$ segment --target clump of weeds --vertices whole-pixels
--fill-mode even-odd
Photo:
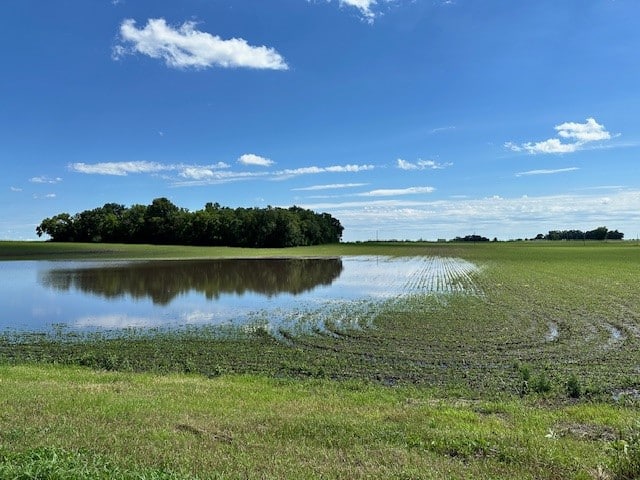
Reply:
[[[617,440],[609,445],[610,452],[610,461],[608,466],[614,480],[632,480],[640,478],[640,421],[638,421],[634,427],[624,434]]]

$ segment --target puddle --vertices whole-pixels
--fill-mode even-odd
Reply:
[[[545,340],[549,342],[557,341],[559,334],[557,323],[551,322],[548,324],[548,331],[546,335],[545,336]]]
[[[605,324],[604,327],[609,333],[610,337],[608,341],[608,345],[610,346],[620,342],[625,339],[623,332],[617,327],[613,325],[609,324]]]

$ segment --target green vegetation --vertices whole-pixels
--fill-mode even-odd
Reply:
[[[546,235],[539,234],[535,239],[558,240],[622,240],[625,234],[616,230],[611,231],[606,227],[602,226],[590,231],[573,230],[551,231]]]
[[[478,265],[475,295],[417,294],[378,305],[373,322],[349,329],[340,321],[351,313],[345,310],[323,331],[300,334],[283,331],[274,336],[262,328],[222,332],[212,328],[189,328],[176,332],[127,331],[117,338],[57,336],[5,335],[0,344],[0,477],[19,477],[5,472],[25,472],[40,468],[121,472],[121,478],[309,478],[638,478],[640,471],[640,428],[636,418],[640,395],[640,299],[638,295],[640,248],[633,242],[486,242],[482,243],[368,243],[276,250],[277,256],[398,255],[437,255],[463,258]],[[195,258],[270,255],[274,251],[137,245],[0,243],[2,258]]]
[[[178,207],[165,198],[157,198],[149,205],[134,205],[128,208],[123,205],[112,203],[73,215],[63,213],[44,219],[36,229],[38,236],[47,235],[57,242],[147,243],[152,244],[225,246],[278,248],[296,246],[316,245],[340,242],[343,228],[339,221],[327,213],[318,214],[295,206],[288,209],[269,207],[265,209],[253,208],[242,208],[232,209],[208,202],[204,209],[193,212]]]
[[[496,400],[469,400],[444,398],[426,389],[413,387],[387,388],[357,381],[335,382],[324,380],[297,381],[250,376],[224,376],[212,379],[189,375],[167,376],[92,371],[70,367],[20,366],[1,367],[0,474],[4,478],[108,478],[137,478],[400,478],[592,478],[597,469],[612,471],[613,462],[626,470],[624,447],[631,438],[618,435],[635,422],[635,409],[601,404],[542,406],[515,399]],[[32,472],[47,472],[36,477]]]

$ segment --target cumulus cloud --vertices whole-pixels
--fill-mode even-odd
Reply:
[[[80,162],[70,164],[68,168],[72,171],[79,173],[104,175],[125,176],[131,173],[156,173],[162,171],[170,170],[174,168],[173,166],[167,166],[155,162],[141,161],[133,161],[129,162],[107,162],[92,164],[88,164]]]
[[[577,167],[567,167],[569,168],[551,169],[543,169],[533,170],[522,172],[516,173],[517,177],[523,176],[540,175],[548,175],[576,171],[580,169]]]
[[[611,138],[611,134],[605,130],[604,126],[597,123],[594,118],[588,118],[586,123],[582,124],[573,122],[566,122],[555,127],[560,137],[565,138],[574,139],[579,142],[585,143],[594,141],[607,140]]]
[[[526,152],[530,154],[556,154],[571,153],[583,149],[586,144],[611,139],[612,135],[600,124],[593,118],[587,118],[585,123],[567,122],[554,126],[559,138],[551,138],[543,141],[518,144],[513,142],[505,142],[504,147],[515,152]],[[569,140],[569,143],[563,143],[562,139]]]
[[[180,69],[194,68],[199,69],[212,67],[287,70],[288,66],[284,59],[275,49],[264,46],[253,46],[241,38],[222,39],[218,36],[196,30],[195,22],[186,22],[176,27],[169,26],[163,18],[148,19],[146,26],[138,28],[134,19],[125,19],[120,26],[120,43],[113,48],[113,59],[119,59],[126,55],[140,54],[164,61],[167,66]]]
[[[270,159],[257,155],[249,153],[250,154],[244,154],[237,159],[238,163],[245,165],[257,166],[261,166],[266,167],[273,165],[275,162]]]
[[[404,170],[412,170],[443,169],[448,167],[452,165],[452,163],[438,163],[432,160],[423,160],[421,159],[414,163],[407,161],[403,159],[397,159],[397,168]]]
[[[378,197],[393,196],[410,195],[430,193],[434,192],[435,188],[427,186],[423,187],[412,187],[401,189],[379,189],[366,192],[358,194],[358,196]]]

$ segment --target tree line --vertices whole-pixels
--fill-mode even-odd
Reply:
[[[535,239],[538,240],[617,240],[622,240],[625,234],[616,230],[608,230],[608,227],[603,226],[590,231],[572,230],[557,230],[549,231],[547,235],[538,234]]]
[[[222,207],[217,203],[207,203],[204,208],[193,212],[175,205],[166,198],[157,198],[149,205],[136,204],[129,207],[114,203],[108,203],[103,206],[75,214],[63,213],[44,219],[36,229],[37,236],[48,235],[53,242],[141,243],[208,246],[265,247],[288,247],[336,243],[341,240],[343,228],[339,221],[327,213],[318,213],[295,206],[288,208],[271,207],[263,208],[236,208]]]

